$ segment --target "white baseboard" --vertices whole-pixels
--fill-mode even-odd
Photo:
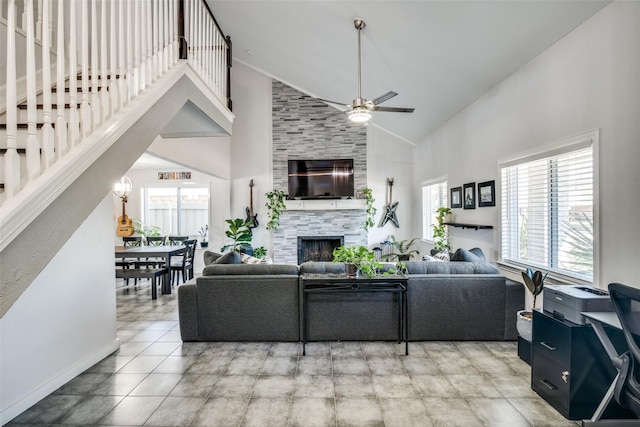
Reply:
[[[67,369],[21,398],[7,407],[3,408],[0,413],[0,425],[4,425],[41,400],[92,366],[119,349],[120,347],[120,341],[117,337],[114,341],[103,347],[92,354],[78,361]]]

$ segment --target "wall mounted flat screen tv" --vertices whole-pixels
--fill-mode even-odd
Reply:
[[[354,163],[353,159],[333,159],[329,160],[288,160],[288,188],[289,198],[309,199],[345,198],[354,197]]]

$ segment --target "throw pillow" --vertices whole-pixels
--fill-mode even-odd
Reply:
[[[436,257],[429,255],[424,255],[422,259],[423,261],[436,262],[444,262],[444,260],[436,258]]]
[[[231,251],[224,254],[214,261],[214,264],[241,264],[242,260],[240,254],[234,251]]]
[[[436,258],[443,261],[448,261],[450,260],[450,256],[448,251],[449,250],[445,249],[440,252],[434,255],[434,258]]]
[[[469,250],[472,253],[481,259],[482,263],[486,261],[486,258],[482,249],[476,247]]]
[[[206,250],[203,254],[204,264],[206,266],[212,264],[218,259],[222,256],[222,254]]]
[[[241,256],[241,262],[244,264],[256,264],[261,263],[261,259],[254,257],[245,253],[242,253]]]
[[[451,261],[475,262],[481,262],[484,260],[472,252],[463,248],[459,248],[450,258]]]

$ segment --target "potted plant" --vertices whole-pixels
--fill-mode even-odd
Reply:
[[[399,261],[406,261],[410,260],[413,255],[419,254],[419,251],[411,248],[417,239],[418,238],[414,238],[410,240],[404,240],[398,241],[394,235],[391,235],[391,241],[393,248],[391,253],[384,255],[385,260],[391,260],[396,259]]]
[[[205,227],[201,227],[199,231],[198,231],[202,238],[202,240],[200,243],[201,247],[203,248],[207,248],[208,246],[207,236],[208,234],[208,225],[203,226]]]
[[[445,249],[451,249],[448,240],[448,229],[446,224],[446,216],[452,214],[451,208],[445,207],[440,207],[436,209],[437,215],[436,219],[437,223],[433,225],[434,249],[441,251]]]
[[[267,198],[267,202],[265,205],[267,208],[267,215],[269,219],[266,228],[274,231],[278,229],[280,225],[279,220],[282,213],[286,208],[284,201],[285,197],[285,193],[282,190],[273,190],[265,194]]]
[[[377,210],[374,206],[375,199],[373,197],[373,190],[367,187],[363,190],[363,194],[365,198],[366,202],[366,219],[364,224],[364,228],[366,232],[375,225],[374,218]]]
[[[526,286],[533,296],[533,308],[536,308],[536,297],[542,292],[544,285],[544,281],[548,273],[543,275],[541,271],[534,271],[530,268],[527,268],[525,272],[521,272]],[[532,339],[532,324],[533,314],[532,310],[521,310],[517,312],[517,320],[516,327],[519,334],[522,338],[530,342]]]
[[[235,219],[228,219],[224,221],[229,225],[229,230],[225,231],[226,236],[232,240],[232,243],[226,245],[221,248],[221,251],[232,250],[240,253],[244,247],[250,246],[252,235],[247,223],[244,219],[237,218]]]
[[[146,240],[146,237],[156,237],[161,235],[162,229],[158,226],[151,226],[145,225],[142,220],[134,219],[133,221],[134,227],[134,231],[140,235]]]
[[[345,263],[345,267],[349,276],[357,276],[361,273],[369,277],[375,276],[382,265],[375,260],[374,252],[361,245],[359,246],[341,246],[334,249],[333,254],[333,262],[341,262]]]

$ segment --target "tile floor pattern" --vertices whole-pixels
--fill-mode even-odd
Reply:
[[[384,342],[334,342],[308,343],[306,356],[301,356],[301,344],[276,342],[241,342],[181,343],[179,334],[176,292],[150,300],[150,287],[144,283],[126,293],[120,283],[117,287],[118,335],[121,341],[121,349],[89,369],[14,419],[9,425],[202,426],[398,426],[402,427],[457,426],[577,426],[575,422],[568,421],[531,390],[529,383],[530,367],[517,357],[515,342],[410,342],[410,356],[403,356],[404,345]]]

